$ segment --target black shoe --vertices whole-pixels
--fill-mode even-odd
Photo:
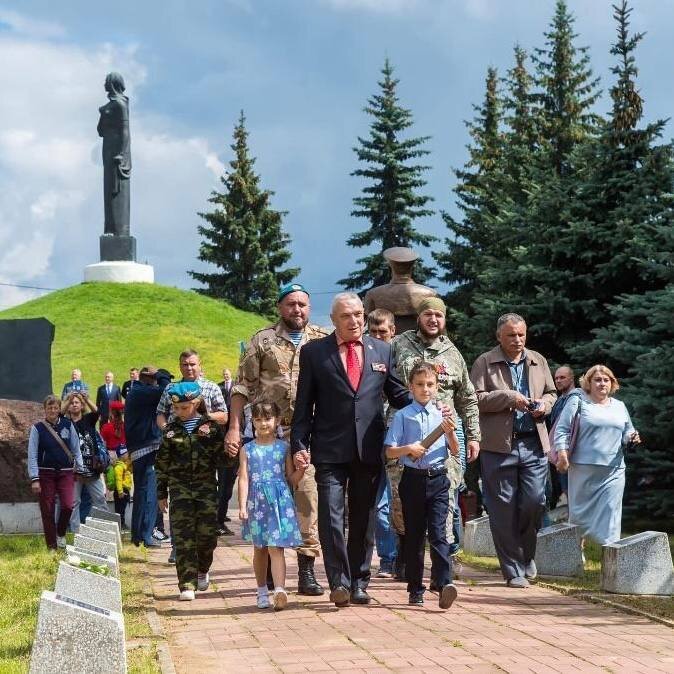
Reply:
[[[409,595],[408,605],[424,605],[424,597],[423,599],[424,591],[422,590],[418,591],[410,592]]]
[[[226,522],[231,522],[231,518],[227,516],[225,516],[223,521]]]
[[[324,594],[324,589],[318,582],[315,577],[314,570],[314,558],[309,556],[298,553],[298,594],[309,596],[320,596]]]
[[[172,549],[168,559],[168,563],[173,565],[176,564],[176,554],[175,549]]]
[[[344,607],[349,605],[350,595],[349,591],[343,586],[338,586],[330,592],[330,601],[334,603],[338,607]]]
[[[441,589],[437,582],[433,579],[432,578],[429,585],[429,589],[431,592],[435,592],[439,593]]]
[[[356,604],[365,605],[370,603],[371,598],[364,589],[357,587],[351,591],[350,599],[351,603]]]
[[[457,597],[457,590],[455,586],[451,583],[445,585],[442,589],[440,593],[439,600],[439,608],[446,609],[450,608]]]
[[[222,526],[218,528],[217,533],[218,536],[231,536],[235,535],[233,531],[228,527],[224,524]]]
[[[406,573],[406,567],[405,563],[400,563],[395,571],[394,578],[395,580],[401,582],[407,582]]]

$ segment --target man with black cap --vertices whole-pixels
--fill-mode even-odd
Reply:
[[[154,466],[161,439],[161,435],[156,422],[156,409],[163,392],[173,377],[169,372],[151,365],[146,365],[140,370],[138,379],[130,389],[126,400],[124,421],[127,446],[133,464],[134,494],[132,517],[132,541],[136,546],[143,542],[147,548],[159,546],[152,536],[158,506],[156,488],[156,479]]]
[[[255,333],[241,359],[237,380],[232,390],[229,428],[225,438],[225,446],[231,457],[239,452],[241,436],[241,422],[244,405],[264,400],[278,404],[281,414],[281,429],[284,439],[289,440],[291,419],[293,415],[299,372],[299,352],[307,342],[327,336],[328,332],[320,327],[309,324],[310,302],[309,293],[301,284],[291,283],[280,288],[278,298],[279,322]],[[314,467],[310,465],[297,485],[293,485],[298,521],[304,544],[298,548],[298,593],[313,596],[323,595],[323,589],[316,580],[314,573],[314,561],[320,554],[320,546],[318,538],[318,499]]]

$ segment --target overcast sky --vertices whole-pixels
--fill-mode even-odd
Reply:
[[[106,102],[103,84],[106,73],[116,69],[124,75],[130,100],[133,168],[131,230],[138,240],[138,261],[154,264],[157,283],[187,288],[195,286],[185,271],[197,268],[199,210],[208,209],[207,199],[229,160],[232,129],[242,108],[247,116],[251,147],[264,186],[275,191],[273,206],[289,212],[284,224],[293,239],[291,263],[303,268],[299,280],[313,290],[314,320],[325,324],[330,295],[365,251],[349,249],[344,242],[349,234],[367,227],[367,222],[350,217],[351,201],[363,184],[348,174],[357,166],[352,148],[358,135],[367,135],[369,120],[361,108],[375,91],[385,56],[394,64],[402,104],[414,111],[413,134],[431,136],[427,193],[435,198],[435,209],[453,209],[453,169],[465,161],[467,135],[463,122],[483,96],[486,68],[494,65],[502,75],[512,64],[512,47],[517,41],[527,50],[540,45],[554,8],[554,0],[212,0],[144,2],[118,0],[111,2],[33,0],[11,3],[0,2],[0,282],[59,288],[81,283],[84,265],[98,261],[98,238],[103,230],[101,143],[96,133],[99,107]],[[674,109],[674,0],[635,0],[632,28],[647,32],[637,54],[646,119],[669,117]],[[609,0],[569,0],[577,19],[578,45],[590,45],[593,65],[606,91],[611,83],[609,47],[616,33]],[[0,286],[0,309],[23,301],[41,292]],[[417,223],[422,231],[444,236],[440,213]],[[599,110],[609,109],[605,95]]]

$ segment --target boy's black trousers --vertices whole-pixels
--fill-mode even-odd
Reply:
[[[452,565],[447,538],[446,526],[449,504],[449,482],[446,471],[434,474],[430,474],[426,471],[405,467],[399,487],[405,530],[405,556],[407,580],[407,589],[410,593],[424,590],[423,581],[425,542],[427,533],[430,547],[430,554],[434,569],[437,569],[437,576],[433,579],[440,589],[452,581]]]

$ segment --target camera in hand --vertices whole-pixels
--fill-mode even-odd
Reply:
[[[530,412],[536,411],[538,408],[538,403],[535,401],[530,401],[527,405],[527,410]]]

